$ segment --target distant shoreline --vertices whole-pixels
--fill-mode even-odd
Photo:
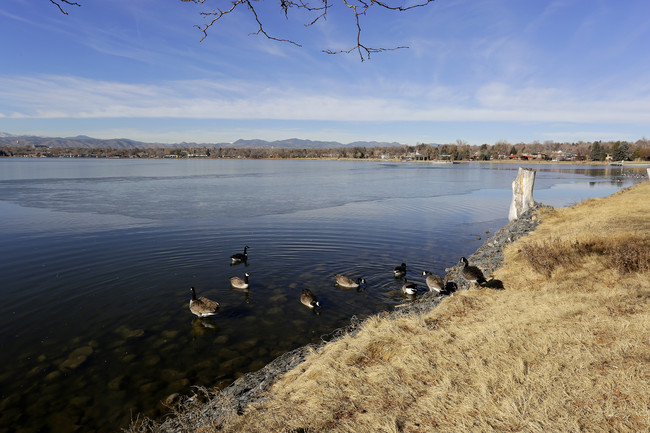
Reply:
[[[106,160],[129,160],[133,159],[150,160],[160,160],[164,159],[175,160],[292,160],[312,160],[335,161],[361,161],[426,164],[447,164],[452,165],[444,160],[408,160],[396,158],[355,158],[333,157],[290,157],[286,158],[278,157],[264,157],[256,158],[252,157],[248,158],[244,157],[180,157],[176,158],[164,157],[117,157],[95,156],[77,156],[73,157],[61,156],[46,156],[26,155],[12,156],[0,155],[0,159],[68,159],[91,160],[99,159]],[[562,161],[542,160],[498,159],[490,160],[453,160],[453,165],[462,164],[533,164],[537,165],[546,164],[571,165],[605,166],[620,167],[643,167],[650,166],[650,161],[635,160],[633,161],[626,161],[622,165],[613,165],[608,161],[600,161],[568,160]]]

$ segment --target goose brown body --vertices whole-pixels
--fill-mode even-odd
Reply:
[[[247,278],[251,275],[249,273],[245,273],[245,275],[243,279],[239,277],[235,276],[231,277],[230,280],[231,285],[233,288],[242,289],[248,289],[249,287],[249,278]]]
[[[428,271],[424,271],[422,275],[426,275],[425,281],[430,291],[434,291],[440,293],[444,288],[444,283],[443,279],[439,276]]]
[[[340,286],[346,288],[359,288],[361,284],[365,283],[365,279],[361,278],[358,278],[355,280],[346,276],[340,274],[336,274],[335,277],[336,283]]]
[[[486,282],[486,280],[482,272],[478,267],[469,265],[468,261],[465,257],[461,257],[461,261],[463,264],[463,268],[461,273],[464,278],[471,283],[478,283],[479,285]]]
[[[320,304],[320,303],[315,295],[308,289],[303,289],[301,295],[300,300],[302,304],[312,309],[318,306],[319,308]]]
[[[402,292],[409,295],[413,295],[417,293],[417,286],[415,283],[404,280],[405,281],[402,287]]]
[[[199,317],[205,317],[210,316],[215,314],[219,307],[219,303],[204,297],[197,298],[196,295],[195,288],[191,287],[192,296],[189,303],[189,307],[191,312]]]

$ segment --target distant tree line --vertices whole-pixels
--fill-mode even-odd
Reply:
[[[0,146],[0,157],[113,158],[235,158],[260,159],[331,158],[413,160],[463,160],[528,159],[558,159],[603,161],[609,159],[616,161],[627,160],[650,161],[650,140],[643,138],[633,143],[625,141],[565,142],[561,143],[552,141],[511,144],[504,140],[492,144],[471,145],[460,139],[456,143],[437,145],[422,143],[413,146],[407,145],[395,146],[320,148],[265,148],[201,147],[103,148],[53,147],[15,144]]]

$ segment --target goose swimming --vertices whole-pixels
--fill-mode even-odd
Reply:
[[[197,298],[195,288],[191,287],[192,296],[189,303],[189,307],[191,312],[199,317],[205,317],[215,315],[217,310],[219,307],[219,303],[204,297]]]
[[[407,264],[403,263],[402,264],[395,267],[394,270],[394,275],[396,278],[400,278],[405,276],[406,274],[406,265]]]
[[[248,256],[247,253],[248,246],[245,246],[243,252],[244,253],[236,253],[232,255],[231,256],[232,263],[236,263],[243,262],[247,261]]]
[[[248,289],[249,287],[249,278],[247,278],[251,275],[247,272],[242,280],[242,278],[235,276],[234,276],[230,278],[230,282],[232,287],[238,289]]]
[[[308,289],[303,289],[302,292],[300,299],[301,303],[308,307],[312,309],[316,307],[320,307],[320,303],[315,295]]]
[[[344,288],[359,288],[361,284],[365,284],[365,278],[358,278],[355,280],[346,276],[340,274],[336,274],[335,277],[336,283],[340,286]]]
[[[402,292],[409,295],[415,295],[417,292],[417,285],[412,282],[408,282],[405,278],[404,282],[405,281],[402,287]]]

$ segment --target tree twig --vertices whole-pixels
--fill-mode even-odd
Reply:
[[[49,0],[52,4],[56,5],[60,12],[68,16],[68,12],[64,10],[59,2],[61,2],[70,5],[74,5],[79,7],[81,6],[79,3],[67,0]]]

